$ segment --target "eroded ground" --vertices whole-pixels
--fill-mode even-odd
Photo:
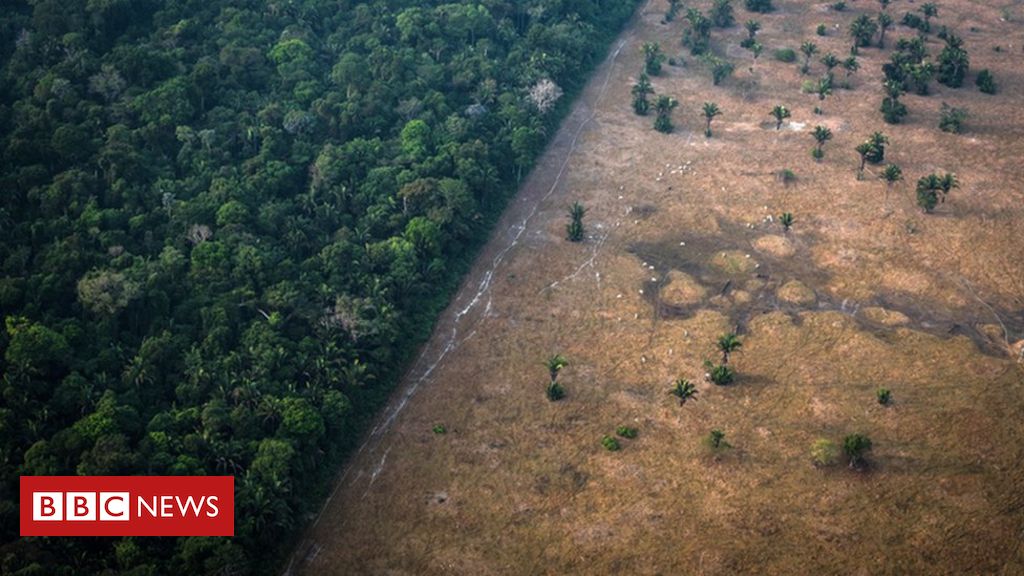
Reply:
[[[964,35],[973,70],[991,68],[1002,88],[996,97],[978,93],[970,79],[959,91],[936,85],[930,97],[904,96],[911,113],[903,126],[882,123],[880,69],[890,51],[863,49],[853,86],[823,101],[801,92],[798,65],[773,61],[771,50],[810,39],[844,57],[849,49],[846,27],[860,12],[877,13],[875,2],[851,2],[842,14],[821,5],[777,0],[777,12],[758,16],[765,53],[751,71],[741,26],[713,32],[713,44],[738,64],[734,77],[715,88],[703,66],[692,56],[654,80],[655,89],[679,99],[675,134],[660,135],[631,111],[629,90],[642,66],[640,44],[655,40],[676,57],[684,22],[660,23],[665,5],[652,0],[622,36],[505,217],[417,363],[296,554],[291,568],[306,574],[1024,574],[1024,469],[1024,398],[1018,340],[1024,337],[1024,217],[1021,61],[1024,29],[988,3],[942,1],[937,21]],[[818,437],[839,440],[851,431],[868,434],[875,443],[867,472],[812,467],[808,448]],[[877,129],[891,137],[886,159],[902,166],[908,180],[888,193],[875,173],[857,181],[855,146]],[[738,327],[745,345],[733,360],[740,378],[728,388],[705,383],[702,360],[715,357],[716,336]],[[914,206],[913,182],[930,171],[955,171],[963,185],[931,216]],[[553,404],[544,398],[545,358],[562,352],[572,363],[561,376],[569,397]],[[589,208],[585,243],[564,241],[565,206],[576,199]],[[938,107],[944,101],[971,111],[964,135],[939,132]],[[615,453],[604,450],[599,439],[624,424],[637,427],[640,435]],[[698,400],[681,407],[666,391],[677,376],[699,383]],[[733,448],[715,459],[700,442],[711,428],[722,428]],[[821,164],[809,157],[815,123],[834,131]],[[723,109],[710,140],[704,138],[700,104],[711,99]],[[793,119],[777,132],[767,111],[777,102],[792,109]],[[873,394],[880,385],[893,390],[894,404],[881,407]],[[787,234],[775,220],[783,210],[797,220]],[[897,18],[918,5],[897,0],[889,9]],[[841,28],[822,38],[813,33],[819,23]],[[787,167],[797,176],[785,185],[775,175]],[[942,46],[932,35],[927,47],[934,58]],[[1024,20],[1020,7],[1005,2],[1011,16]],[[895,26],[887,44],[910,31]],[[752,16],[737,5],[739,22]],[[441,422],[448,434],[430,431]]]

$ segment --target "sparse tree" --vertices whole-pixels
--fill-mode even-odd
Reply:
[[[705,102],[703,105],[703,113],[706,123],[705,136],[709,138],[712,136],[711,124],[713,119],[722,113],[716,103],[710,102]]]
[[[678,101],[666,95],[660,95],[655,103],[656,117],[654,128],[661,133],[671,133],[674,127],[671,121],[671,116],[672,110],[678,106]]]
[[[930,213],[940,201],[944,202],[947,195],[954,188],[959,187],[955,174],[947,173],[942,176],[933,173],[919,179],[916,187],[918,205],[927,213]]]
[[[818,48],[816,44],[810,41],[804,41],[801,45],[800,50],[804,57],[804,62],[801,71],[804,74],[808,73],[809,69],[809,63],[812,56],[818,52]]]
[[[822,64],[826,66],[827,74],[830,78],[832,77],[834,68],[841,64],[841,62],[835,54],[831,52],[827,52],[820,60]]]
[[[670,22],[674,20],[678,13],[680,9],[682,4],[682,0],[668,0],[669,7],[666,13],[664,18],[665,22]]]
[[[645,115],[649,112],[650,104],[648,100],[648,95],[654,94],[654,89],[646,72],[642,72],[639,77],[637,82],[633,87],[631,91],[633,98],[633,106],[634,112],[638,115]]]
[[[938,9],[936,3],[929,2],[922,5],[920,9],[924,17],[924,32],[930,31],[930,19],[938,15]]]
[[[790,112],[785,106],[781,105],[775,105],[770,112],[770,115],[774,117],[776,121],[776,129],[780,131],[783,121],[791,116]]]
[[[792,213],[788,212],[783,212],[779,218],[780,223],[783,225],[785,234],[789,231],[794,222],[794,218]]]
[[[874,164],[879,164],[884,161],[885,147],[889,140],[883,133],[875,131],[868,139],[871,149],[867,155],[867,162]]]
[[[735,333],[731,332],[720,336],[717,342],[718,349],[722,354],[722,365],[728,365],[730,354],[738,350],[742,347],[742,342]]]
[[[689,400],[697,401],[695,397],[698,392],[697,387],[685,378],[678,378],[674,383],[669,393],[674,396],[679,400],[680,406],[684,405]]]
[[[710,11],[710,18],[714,26],[721,28],[727,28],[735,25],[735,20],[731,0],[714,0],[713,5]]]
[[[567,359],[561,354],[555,354],[548,359],[545,363],[545,367],[549,370],[550,381],[556,381],[562,369],[564,369],[569,363]]]
[[[819,99],[823,101],[826,97],[832,94],[832,75],[829,74],[818,79],[813,86],[813,91],[818,95]]]
[[[833,135],[831,130],[825,126],[817,125],[812,132],[815,143],[814,153],[811,154],[816,160],[820,160],[823,156],[823,147],[824,143],[832,139]]]
[[[946,45],[939,55],[938,62],[939,62],[937,80],[948,87],[957,88],[961,86],[969,68],[969,59],[967,51],[963,47],[963,39],[951,33],[946,36]]]
[[[712,450],[717,451],[722,449],[726,449],[731,447],[729,443],[725,439],[725,432],[717,428],[711,430],[707,437],[705,438],[705,442]]]
[[[961,133],[963,128],[962,124],[966,120],[968,113],[965,108],[951,107],[947,103],[943,102],[940,109],[940,117],[939,128],[943,131],[957,134]]]
[[[687,12],[686,18],[689,24],[688,28],[685,30],[682,42],[684,46],[688,47],[693,55],[700,55],[708,51],[710,40],[710,31],[713,23],[699,10],[691,7]]]
[[[871,18],[864,14],[860,14],[851,24],[850,29],[850,33],[854,40],[854,47],[857,48],[870,46],[873,38],[877,30],[877,24]]]
[[[844,67],[847,86],[849,85],[849,79],[851,75],[859,70],[860,66],[855,56],[851,55],[845,59],[842,63],[843,69]]]
[[[886,189],[884,203],[887,210],[888,208],[888,199],[890,191],[895,184],[903,180],[903,174],[901,169],[898,165],[889,163],[883,170],[880,175],[881,179],[885,180],[886,184]]]
[[[850,468],[854,469],[858,469],[862,467],[866,464],[865,453],[872,449],[872,442],[867,436],[857,433],[848,435],[844,438],[843,447],[843,451],[848,458]]]
[[[981,92],[988,94],[995,94],[997,90],[997,86],[992,73],[987,69],[982,69],[977,75],[975,83]]]
[[[761,29],[761,25],[758,21],[751,19],[744,22],[744,27],[747,33],[747,38],[741,41],[741,46],[745,48],[751,48],[756,41],[756,33]]]
[[[883,85],[886,95],[880,108],[884,119],[887,123],[894,124],[900,123],[907,113],[907,108],[899,99],[903,92],[903,83],[892,80],[886,80]]]
[[[584,238],[585,232],[585,228],[583,224],[583,219],[587,210],[577,201],[572,204],[569,210],[568,215],[571,221],[566,225],[567,239],[573,242],[581,242]]]
[[[881,12],[877,18],[877,23],[879,30],[879,37],[878,44],[879,48],[884,48],[884,39],[886,31],[893,23],[892,17],[887,12]]]
[[[873,148],[872,144],[869,142],[865,142],[858,145],[855,149],[860,158],[860,164],[858,170],[858,180],[862,179],[868,155],[872,152]]]
[[[711,67],[712,73],[713,85],[717,86],[726,78],[732,74],[734,70],[734,65],[728,61],[709,54],[704,55],[705,62]]]
[[[645,64],[645,72],[652,76],[656,76],[660,75],[663,61],[665,60],[665,56],[662,52],[658,43],[650,42],[645,42],[642,46],[642,50],[644,54]]]

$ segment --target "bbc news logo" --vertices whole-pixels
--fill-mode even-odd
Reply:
[[[157,476],[22,476],[20,480],[20,532],[22,536],[234,536],[234,478],[230,476],[201,476],[179,477]]]

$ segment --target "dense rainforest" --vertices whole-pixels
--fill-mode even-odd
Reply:
[[[400,0],[5,0],[0,15],[0,353],[0,574],[241,574],[274,572],[322,499],[339,463],[389,393],[504,205],[546,142],[574,94],[637,4],[636,0],[483,0],[448,3]],[[18,475],[235,475],[237,535],[233,538],[18,538]]]

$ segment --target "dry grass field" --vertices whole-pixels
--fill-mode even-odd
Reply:
[[[737,64],[734,76],[713,87],[707,68],[680,45],[685,19],[663,24],[664,1],[645,4],[595,74],[554,141],[513,202],[423,352],[295,554],[290,570],[304,574],[1023,574],[1024,563],[1024,366],[1019,362],[1024,326],[1024,6],[1019,3],[941,0],[934,26],[947,25],[964,37],[973,70],[960,90],[933,83],[931,96],[904,95],[910,114],[902,125],[881,120],[881,66],[907,27],[890,28],[886,50],[863,48],[851,87],[822,100],[800,91],[801,81],[824,73],[815,57],[809,77],[771,53],[810,40],[844,58],[849,52],[848,24],[860,13],[877,14],[877,1],[853,0],[839,13],[822,3],[776,0],[776,12],[754,16],[735,1],[738,26],[712,31],[712,46]],[[657,92],[678,98],[674,134],[659,134],[630,108],[630,90],[643,66],[642,43],[651,40],[682,62],[652,79]],[[874,441],[866,471],[812,466],[809,447],[819,437],[837,441],[857,431]],[[889,195],[875,165],[858,182],[856,145],[878,129],[891,139],[885,155],[906,173]],[[716,359],[717,336],[737,328],[744,347],[733,356],[737,382],[720,388],[704,380],[703,359]],[[933,171],[955,172],[962,185],[931,215],[915,206],[915,180]],[[545,359],[559,352],[571,361],[559,377],[569,394],[557,403],[545,399]],[[566,207],[576,199],[587,207],[585,242],[565,241]],[[754,66],[739,42],[748,18],[759,19],[765,52]],[[937,129],[941,102],[970,110],[963,135]],[[698,384],[697,400],[681,406],[667,391],[678,376]],[[820,164],[809,156],[817,123],[834,131]],[[703,137],[702,102],[715,101],[722,110],[710,139]],[[639,430],[612,453],[599,442],[622,424]],[[990,68],[1001,88],[993,97],[974,88],[974,73]],[[714,453],[701,442],[713,427],[722,429],[732,448]],[[777,132],[768,112],[776,103],[789,107],[793,117]],[[921,3],[897,0],[888,9],[897,19]],[[878,387],[892,389],[893,404],[881,406],[874,396]],[[776,221],[785,210],[796,218],[788,234]],[[926,44],[933,59],[943,46],[933,33]],[[787,184],[776,177],[785,168],[797,176]]]

